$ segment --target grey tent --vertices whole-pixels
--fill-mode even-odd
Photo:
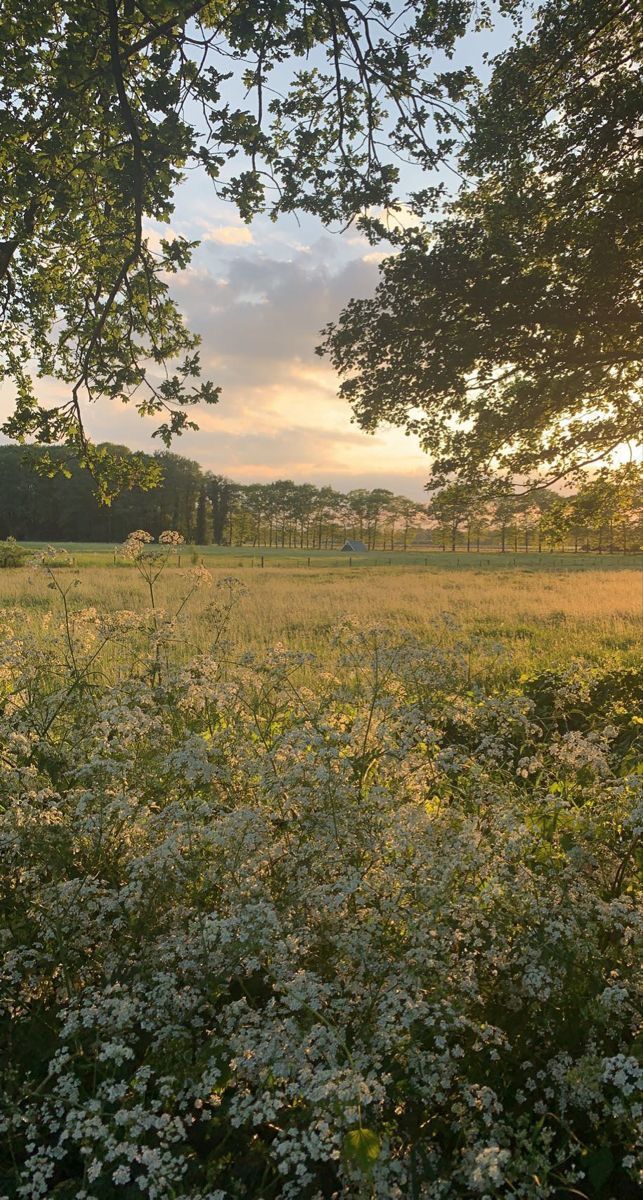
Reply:
[[[342,551],[351,552],[366,552],[368,548],[364,543],[358,540],[347,540],[342,547]]]

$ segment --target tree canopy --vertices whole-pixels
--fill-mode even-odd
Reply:
[[[193,245],[181,237],[150,244],[146,221],[168,222],[177,183],[194,167],[206,171],[220,195],[235,203],[242,218],[304,210],[326,221],[349,221],[370,206],[386,206],[394,199],[398,176],[395,155],[411,156],[428,170],[449,150],[469,72],[431,69],[433,50],[450,52],[471,21],[488,19],[488,11],[469,0],[411,0],[401,11],[384,0],[276,0],[180,0],[98,0],[53,0],[48,4],[6,0],[0,18],[0,187],[3,200],[0,228],[0,376],[12,380],[17,404],[3,431],[12,438],[46,444],[63,440],[76,446],[110,495],[105,456],[87,442],[83,416],[86,403],[106,398],[133,400],[141,414],[159,414],[158,435],[167,443],[189,425],[188,406],[216,402],[219,389],[201,375],[196,338],[185,326],[169,291],[168,277],[187,266]],[[59,381],[60,403],[44,406],[34,378],[44,374]]]
[[[640,255],[642,243],[639,133],[643,97],[640,84],[641,9],[631,0],[548,0],[537,13],[533,29],[496,60],[488,88],[476,97],[461,165],[466,181],[453,203],[430,229],[410,234],[401,252],[385,261],[375,298],[352,301],[326,335],[325,348],[344,377],[342,388],[363,428],[371,430],[385,420],[417,433],[433,460],[434,480],[493,474],[530,480],[539,473],[549,482],[608,455],[616,446],[640,435],[641,333]]]

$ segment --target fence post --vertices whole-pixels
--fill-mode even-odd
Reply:
[[[265,567],[264,566],[264,557],[262,554],[261,559],[261,568]]]

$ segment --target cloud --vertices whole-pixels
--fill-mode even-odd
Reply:
[[[174,242],[179,234],[169,225],[163,225],[157,222],[145,221],[143,230],[148,246],[153,253],[160,254],[162,250],[161,241]]]
[[[207,230],[201,237],[204,242],[210,242],[225,246],[240,246],[253,244],[254,238],[250,229],[244,225],[222,225]]]
[[[419,228],[424,225],[424,221],[416,214],[403,202],[395,206],[385,209],[381,209],[375,213],[381,219],[387,230],[391,231],[396,230],[407,230],[413,228]]]
[[[293,362],[305,362],[312,370],[321,365],[314,352],[323,326],[337,317],[344,304],[352,297],[372,294],[378,278],[376,264],[364,262],[361,257],[332,265],[311,254],[288,260],[271,258],[256,249],[230,259],[225,276],[228,285],[222,290],[220,276],[199,267],[181,287],[179,300],[189,326],[202,335],[202,360],[207,367],[212,359],[225,363],[227,382],[237,389],[261,384],[271,385],[289,375]]]
[[[244,483],[284,477],[342,488],[382,486],[421,499],[429,467],[415,440],[396,430],[380,430],[372,437],[352,423],[350,406],[338,397],[338,381],[328,361],[314,354],[323,326],[336,318],[350,298],[371,295],[378,281],[379,250],[364,254],[362,246],[349,248],[338,239],[325,236],[311,239],[304,254],[292,246],[289,258],[280,257],[282,248],[263,240],[261,244],[212,243],[196,250],[192,266],[169,281],[189,327],[200,334],[203,375],[224,388],[220,404],[193,413],[200,432],[189,432],[173,444],[176,452],[200,461],[205,467]],[[159,418],[139,418],[133,405],[103,402],[87,410],[87,426],[93,439],[119,441],[137,449],[156,450],[160,443],[151,436]],[[244,232],[245,227],[218,226]]]
[[[391,256],[391,251],[386,251],[374,250],[362,256],[362,261],[365,263],[378,265],[387,258]]]

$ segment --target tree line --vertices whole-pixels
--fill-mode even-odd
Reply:
[[[532,489],[521,495],[501,488],[491,480],[481,484],[458,481],[450,482],[435,491],[426,508],[434,522],[442,549],[454,551],[459,548],[469,551],[494,546],[502,552],[571,550],[575,551],[632,552],[640,549],[643,542],[643,531],[641,522],[643,473],[637,464],[629,463],[615,469],[605,468],[584,475],[574,494],[561,494],[549,489]]]
[[[130,470],[139,462],[144,478],[156,480],[156,487],[125,488],[108,507],[97,500],[93,475],[67,446],[48,447],[49,475],[36,470],[23,446],[0,446],[0,539],[12,536],[21,541],[82,542],[123,542],[133,528],[144,528],[156,537],[166,528],[177,529],[190,544],[338,550],[346,540],[358,539],[370,550],[405,550],[415,545],[451,550],[548,551],[567,548],[579,551],[633,551],[641,546],[641,469],[633,464],[585,476],[574,495],[562,495],[549,490],[533,491],[522,496],[495,490],[489,485],[452,482],[432,492],[424,504],[381,488],[352,490],[344,493],[331,487],[283,480],[243,485],[201,468],[200,463],[166,450],[151,455],[133,454],[128,448],[109,444],[108,452]]]

